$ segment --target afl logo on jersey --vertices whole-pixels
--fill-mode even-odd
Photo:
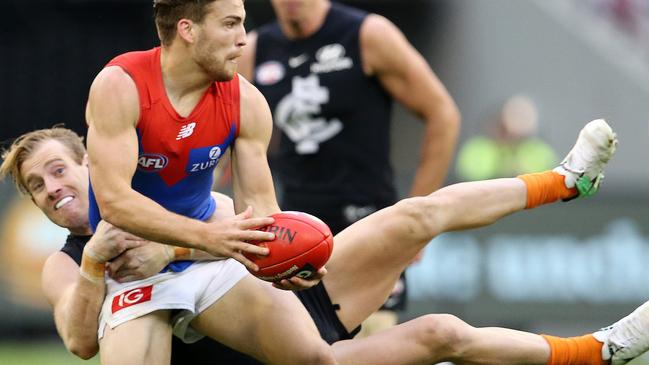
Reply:
[[[137,170],[144,172],[157,172],[165,168],[168,162],[168,160],[166,156],[159,154],[141,154],[138,159],[138,165]]]
[[[258,84],[263,85],[271,85],[276,83],[283,79],[285,75],[285,70],[284,66],[280,63],[276,61],[267,61],[258,66],[255,77]]]

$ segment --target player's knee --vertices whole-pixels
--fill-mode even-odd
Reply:
[[[436,217],[439,210],[437,200],[429,197],[412,197],[401,201],[394,205],[395,211],[396,219],[401,226],[406,229],[406,232],[418,241],[421,240],[430,240],[438,234],[438,226],[436,223]]]
[[[84,360],[88,360],[96,355],[98,351],[98,347],[96,344],[92,345],[86,345],[74,343],[69,343],[68,349],[72,354]]]
[[[442,357],[449,360],[461,358],[469,336],[470,326],[455,316],[448,314],[429,314],[418,319],[417,327],[417,338],[437,357]]]

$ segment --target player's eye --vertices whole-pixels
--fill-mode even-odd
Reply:
[[[41,182],[34,182],[29,185],[29,189],[31,193],[37,192],[41,190],[43,186],[43,183]]]
[[[60,167],[55,170],[55,175],[60,176],[64,174],[65,170],[65,168],[61,167]]]

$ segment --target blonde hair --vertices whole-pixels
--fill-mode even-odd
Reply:
[[[70,155],[78,164],[82,164],[86,150],[83,143],[83,138],[70,129],[65,128],[60,124],[47,129],[41,129],[27,133],[15,139],[9,148],[3,151],[1,155],[3,160],[0,166],[0,179],[9,175],[16,186],[22,193],[29,194],[29,191],[24,180],[20,172],[22,165],[42,143],[51,140],[56,140],[66,147],[70,150]]]

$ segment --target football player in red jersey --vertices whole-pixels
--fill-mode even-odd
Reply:
[[[108,280],[106,300],[102,309],[99,330],[102,364],[165,363],[169,361],[172,321],[181,328],[189,323],[202,333],[268,363],[335,364],[333,352],[321,338],[308,313],[292,293],[278,290],[249,274],[243,265],[254,271],[258,268],[242,252],[266,256],[267,249],[246,242],[272,240],[274,234],[255,230],[274,221],[268,215],[279,211],[266,156],[273,122],[266,101],[256,88],[236,73],[238,60],[246,43],[243,0],[154,0],[154,15],[161,46],[148,51],[130,52],[114,58],[97,76],[91,86],[87,106],[89,172],[91,181],[90,220],[93,227],[102,219],[121,229],[149,240],[188,248],[190,253],[149,280],[126,284]],[[239,215],[214,220],[215,203],[210,193],[214,166],[227,149],[231,149],[235,209]],[[154,282],[157,287],[149,301],[129,306],[111,306],[113,300],[128,291],[147,287]],[[94,279],[103,280],[102,264],[107,258],[87,250],[82,260]],[[193,263],[190,249],[199,249],[227,259],[208,263]],[[171,317],[170,308],[192,313],[183,319]],[[209,272],[221,274],[209,282],[200,279]],[[130,351],[118,351],[128,345]]]

